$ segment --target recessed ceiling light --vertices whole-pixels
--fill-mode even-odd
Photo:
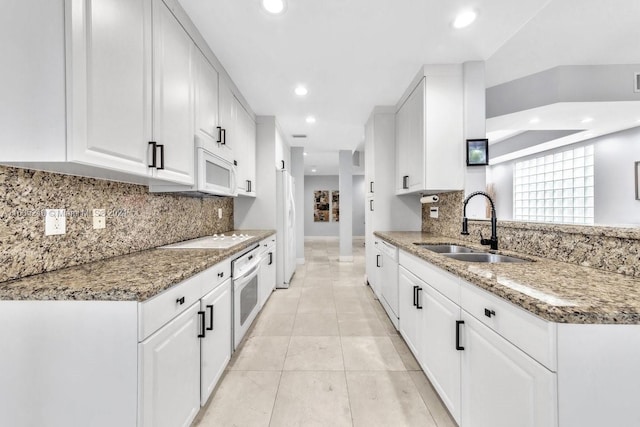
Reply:
[[[593,121],[594,119],[590,117],[587,117],[583,119],[582,118],[581,123],[589,123]]]
[[[540,119],[536,117],[535,117],[531,119],[530,119],[529,123],[531,124],[535,124],[540,122]]]
[[[286,5],[284,0],[261,0],[262,7],[268,12],[275,15],[278,14],[282,14],[285,10]]]
[[[308,91],[306,87],[302,86],[297,86],[295,89],[295,94],[299,96],[303,96],[307,95]]]
[[[315,173],[316,171],[317,173],[317,169],[313,168],[315,169],[311,169],[311,172]]]
[[[306,156],[309,154],[307,152],[303,152],[303,155]]]
[[[471,10],[466,10],[459,13],[456,17],[453,23],[453,27],[457,29],[465,28],[475,21],[477,15],[475,11]]]
[[[312,124],[316,122],[316,118],[312,116],[308,116],[306,119],[306,122],[310,124]]]

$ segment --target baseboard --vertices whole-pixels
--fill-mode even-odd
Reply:
[[[305,263],[305,258],[297,258],[296,261],[298,265],[304,265]]]
[[[339,262],[353,262],[353,256],[340,256],[339,258]]]

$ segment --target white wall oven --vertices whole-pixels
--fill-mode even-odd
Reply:
[[[233,292],[233,325],[234,329],[233,336],[233,349],[236,349],[252,323],[260,309],[259,294],[260,296],[259,272],[261,259],[259,255],[259,247],[257,246],[252,249],[232,262]]]

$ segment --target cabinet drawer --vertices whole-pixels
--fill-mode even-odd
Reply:
[[[449,273],[428,263],[429,262],[400,250],[399,264],[428,284],[437,290],[456,304],[460,305],[460,278]]]
[[[154,332],[187,309],[201,298],[206,284],[215,282],[218,278],[214,275],[215,267],[197,274],[182,282],[171,287],[160,294],[150,299],[139,304],[139,331],[138,335],[139,341],[142,341]]]
[[[461,288],[461,307],[467,312],[553,372],[557,371],[556,342],[556,324],[544,320],[516,306],[469,283],[463,281]]]
[[[210,292],[219,286],[224,282],[231,277],[231,264],[230,260],[226,260],[204,271],[199,274],[204,274],[204,278],[201,296],[202,296]]]

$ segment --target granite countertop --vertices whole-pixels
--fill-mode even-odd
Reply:
[[[116,301],[144,301],[204,270],[238,253],[275,233],[275,230],[235,230],[227,233],[248,234],[253,237],[227,249],[152,249],[58,270],[0,283],[0,300],[93,300]]]
[[[498,253],[515,256],[533,261],[528,263],[472,263],[451,259],[413,244],[416,242],[438,244],[456,244],[486,251],[487,247],[468,243],[452,238],[419,232],[375,232],[376,236],[406,251],[462,278],[546,320],[561,323],[590,324],[640,324],[640,280],[632,277],[544,258],[523,255],[509,251],[498,251]]]

